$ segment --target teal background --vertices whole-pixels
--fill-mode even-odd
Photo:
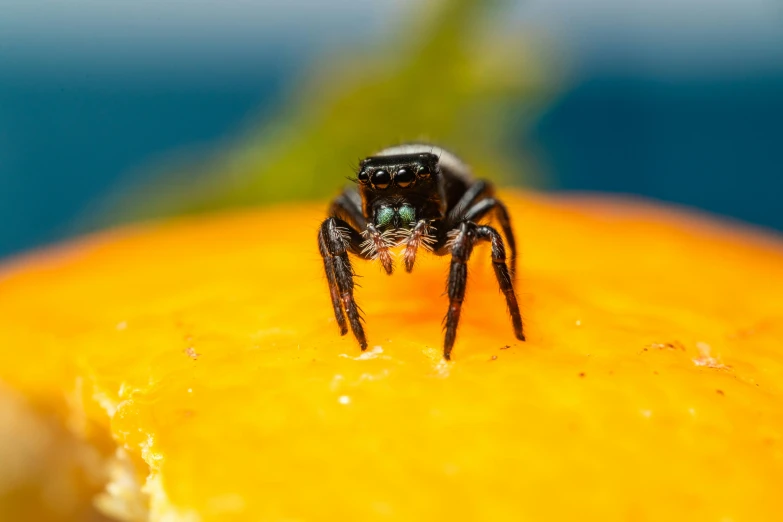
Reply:
[[[262,122],[286,102],[286,94],[309,64],[322,58],[325,49],[349,54],[397,30],[411,9],[411,2],[339,2],[303,17],[302,2],[223,3],[195,2],[188,12],[172,1],[155,8],[120,1],[115,10],[84,1],[69,3],[38,1],[6,3],[0,23],[0,257],[71,235],[106,195],[171,158],[207,154],[245,128]],[[549,34],[542,45],[563,58],[565,73],[562,88],[528,128],[518,130],[517,147],[534,153],[542,173],[537,184],[545,190],[584,190],[636,194],[690,206],[783,231],[783,23],[783,11],[766,2],[663,3],[651,14],[608,0],[584,10],[579,3],[562,0],[552,3],[532,2],[513,11],[538,33]]]

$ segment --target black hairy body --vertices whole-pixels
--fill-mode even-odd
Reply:
[[[516,261],[516,244],[508,213],[504,203],[494,197],[494,187],[487,181],[473,179],[468,168],[450,152],[428,145],[412,144],[388,148],[361,161],[356,179],[357,187],[346,190],[332,202],[328,217],[321,225],[318,236],[319,248],[324,264],[334,312],[341,335],[347,334],[349,324],[362,350],[366,350],[367,342],[360,310],[354,298],[354,273],[348,253],[367,260],[378,259],[388,275],[394,272],[394,259],[390,248],[404,245],[403,260],[405,270],[411,272],[420,249],[426,249],[439,256],[451,255],[451,264],[447,284],[449,306],[445,320],[444,358],[449,361],[455,340],[467,283],[467,265],[475,245],[483,241],[490,244],[494,271],[500,288],[505,297],[515,336],[524,341],[522,321],[514,289],[514,277]],[[506,239],[492,226],[478,224],[484,218],[494,218]]]

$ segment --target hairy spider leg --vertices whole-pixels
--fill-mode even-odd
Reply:
[[[388,275],[392,275],[394,268],[394,263],[392,254],[389,247],[392,243],[387,238],[387,234],[381,233],[372,223],[368,223],[366,228],[365,235],[366,239],[363,243],[362,254],[366,259],[379,259],[382,266]]]
[[[334,268],[334,260],[331,254],[323,233],[319,230],[318,241],[319,239],[319,248],[323,261],[331,298],[334,314],[340,331],[340,335],[346,335],[348,330],[345,315],[342,308],[340,296]]]
[[[365,231],[365,239],[362,247],[357,249],[355,253],[365,259],[371,259],[378,258],[387,274],[392,275],[394,268],[393,257],[389,249],[389,244],[381,232],[371,223],[367,223],[361,208],[361,199],[356,192],[347,190],[333,200],[329,214],[350,224],[352,228]]]
[[[502,237],[495,229],[489,226],[478,226],[476,229],[477,241],[482,239],[490,241],[493,266],[498,283],[501,290],[505,296],[508,310],[517,339],[524,341],[525,339],[520,311],[513,284],[513,280],[506,263],[506,255]]]
[[[323,259],[336,319],[342,336],[347,333],[344,313],[346,314],[352,330],[362,350],[366,350],[367,344],[359,308],[355,301],[353,293],[354,289],[353,270],[347,252],[349,246],[355,253],[359,248],[362,236],[346,222],[331,216],[322,223],[319,233],[319,248]]]
[[[477,222],[488,213],[494,210],[496,217],[505,237],[510,252],[509,267],[510,275],[513,281],[516,272],[517,258],[517,254],[516,243],[507,208],[502,202],[492,197],[488,197],[479,201],[465,212],[463,219],[470,221]]]
[[[494,186],[489,182],[481,179],[476,181],[467,188],[453,208],[449,211],[448,220],[453,223],[459,222],[467,209],[473,205],[478,201],[487,197],[494,195]]]
[[[467,262],[473,249],[475,236],[470,223],[462,222],[452,240],[443,247],[448,249],[450,245],[452,257],[447,283],[447,291],[449,299],[449,307],[445,320],[444,359],[450,360],[450,355],[456,338],[456,334],[467,284]]]
[[[449,298],[449,308],[445,318],[444,359],[450,360],[450,355],[456,338],[456,334],[467,285],[467,265],[475,245],[481,241],[489,241],[491,246],[493,266],[500,289],[504,293],[516,336],[519,340],[524,340],[522,320],[511,277],[506,264],[506,255],[502,237],[496,230],[488,226],[480,226],[473,222],[463,221],[455,233],[449,234],[452,238],[440,248],[438,253],[444,254],[450,249],[452,257],[447,284],[447,291]]]
[[[422,244],[426,248],[432,248],[432,245],[435,240],[430,234],[431,230],[437,230],[436,226],[426,220],[419,220],[411,231],[407,241],[403,257],[406,271],[410,272],[413,270],[418,249]]]
[[[357,230],[364,230],[367,224],[361,208],[361,199],[358,193],[353,190],[346,190],[334,199],[330,207],[328,215],[345,221],[353,228]]]

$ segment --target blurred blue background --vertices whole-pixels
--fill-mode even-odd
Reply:
[[[286,99],[286,93],[307,67],[327,54],[349,52],[405,30],[404,21],[420,8],[414,0],[332,1],[192,1],[0,0],[0,257],[63,237],[102,203],[106,195],[178,157],[204,155],[275,112]],[[540,172],[534,183],[545,190],[590,190],[636,194],[691,206],[783,231],[783,56],[783,3],[766,0],[670,0],[643,3],[618,0],[532,0],[512,4],[502,23],[513,22],[559,63],[561,87],[529,126],[520,127],[514,143],[533,154]]]

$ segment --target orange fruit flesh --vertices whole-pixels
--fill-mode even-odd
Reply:
[[[711,222],[682,213],[635,203],[566,199],[506,193],[521,248],[517,285],[528,341],[515,340],[486,247],[476,248],[470,266],[468,290],[452,364],[441,360],[447,258],[421,255],[413,274],[385,275],[377,264],[356,260],[357,301],[364,310],[370,348],[363,355],[351,335],[339,337],[315,240],[323,215],[322,205],[284,206],[258,211],[182,220],[109,233],[16,260],[0,277],[0,396],[15,397],[36,419],[55,420],[70,442],[89,450],[90,459],[77,450],[68,465],[51,461],[53,452],[40,454],[51,475],[90,475],[70,480],[81,496],[107,516],[136,520],[734,520],[776,520],[783,511],[783,249],[780,239]],[[20,520],[43,502],[25,487],[0,481],[0,505]],[[72,517],[75,509],[49,494],[50,516]],[[29,435],[12,434],[0,440],[8,455]]]

